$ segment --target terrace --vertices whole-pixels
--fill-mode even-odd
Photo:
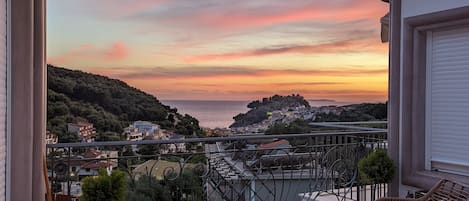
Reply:
[[[382,195],[378,189],[387,190],[386,184],[368,185],[361,184],[356,174],[356,160],[345,153],[360,153],[355,147],[365,147],[365,153],[377,146],[388,147],[390,155],[396,163],[398,173],[389,186],[388,194],[401,197],[423,190],[428,190],[441,179],[449,179],[468,184],[469,160],[467,125],[469,119],[467,106],[469,72],[466,67],[469,60],[467,44],[469,36],[468,22],[469,2],[453,0],[416,0],[412,1],[392,0],[381,0],[389,3],[390,12],[382,20],[382,41],[389,41],[389,92],[388,131],[352,130],[298,135],[229,137],[162,141],[122,142],[47,145],[49,177],[43,178],[43,160],[46,129],[46,51],[45,0],[8,0],[0,4],[2,16],[1,21],[3,28],[0,32],[4,40],[2,48],[2,85],[2,122],[0,161],[0,193],[0,200],[43,200],[46,186],[43,180],[50,179],[55,200],[70,200],[76,197],[69,194],[80,194],[79,178],[71,165],[96,160],[118,160],[117,168],[131,170],[146,159],[167,160],[177,164],[181,169],[165,167],[163,180],[149,185],[172,184],[181,180],[181,173],[192,164],[199,176],[202,190],[178,188],[179,184],[171,186],[173,195],[180,200],[198,200],[209,199],[221,193],[223,197],[241,200],[266,200],[273,196],[278,200],[287,200],[284,192],[295,194],[298,186],[275,182],[272,189],[263,197],[259,188],[271,189],[267,184],[251,182],[238,190],[231,186],[225,175],[232,176],[231,170],[220,173],[213,165],[219,158],[208,159],[212,155],[221,155],[224,162],[226,157],[239,164],[257,180],[264,181],[258,172],[270,173],[270,179],[280,174],[284,181],[297,172],[310,179],[307,191],[302,189],[298,199],[304,200],[337,198],[341,200],[371,200]],[[259,155],[253,150],[239,148],[227,149],[229,143],[262,140],[287,139],[292,146],[284,151],[287,159],[306,157],[299,162],[283,162],[281,154],[274,156]],[[162,146],[176,142],[194,146],[186,152],[127,156],[127,145]],[[119,156],[90,159],[77,157],[82,151],[97,149],[117,149]],[[234,153],[246,153],[247,161],[241,163],[232,157]],[[220,144],[222,149],[205,150],[205,144],[213,148],[213,144]],[[263,161],[262,157],[273,160],[272,166]],[[333,165],[346,164],[349,160],[353,165]],[[66,22],[76,27],[76,22]],[[217,168],[232,167],[228,164]],[[202,156],[197,161],[194,156]],[[302,174],[302,169],[310,171]],[[150,174],[155,168],[148,169]]]
[[[50,144],[46,146],[50,153],[47,159],[52,192],[54,200],[69,200],[78,199],[82,194],[80,181],[79,168],[71,168],[78,164],[86,164],[91,162],[114,165],[106,170],[120,170],[126,172],[130,182],[149,182],[144,184],[153,189],[160,188],[168,190],[170,200],[242,200],[246,201],[279,200],[296,200],[300,201],[319,200],[374,200],[386,195],[388,185],[383,183],[367,185],[360,182],[357,165],[359,160],[375,149],[387,147],[387,135],[386,122],[337,122],[310,124],[312,126],[325,128],[317,132],[305,134],[266,135],[262,134],[222,137],[157,140],[102,142],[58,144]],[[88,150],[107,151],[118,151],[118,156],[100,157],[78,157]],[[189,148],[183,152],[167,152],[165,147],[183,143]],[[151,151],[133,153],[131,146]],[[155,178],[155,182],[140,179],[145,175]],[[140,192],[133,187],[129,186],[128,191]]]

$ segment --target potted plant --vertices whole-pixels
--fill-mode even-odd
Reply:
[[[359,161],[358,165],[360,180],[361,184],[371,184],[372,190],[372,197],[375,194],[376,184],[389,183],[392,179],[395,173],[395,165],[393,161],[388,157],[386,149],[377,148],[367,156],[363,158]]]

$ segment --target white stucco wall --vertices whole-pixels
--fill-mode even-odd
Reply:
[[[402,5],[401,13],[403,18],[413,16],[429,13],[434,12],[446,10],[450,9],[469,5],[469,1],[467,0],[403,0],[401,5]]]
[[[469,6],[469,0],[402,0],[401,5],[402,6],[401,11],[401,22],[404,22],[404,18],[425,14],[447,10],[460,7]],[[400,185],[400,195],[403,196],[407,195],[408,192],[413,192],[418,189],[408,186]],[[402,94],[403,90],[402,89],[402,71],[403,73],[402,65],[403,67],[402,55],[403,53],[401,49],[400,54],[401,54],[400,58],[401,58],[400,64],[401,68],[400,72],[401,72],[400,88],[401,95],[400,93],[401,102],[403,97]],[[403,47],[403,31],[403,27],[401,27],[401,48]],[[400,147],[400,161],[402,161],[402,147]],[[402,115],[402,104],[400,104],[400,114]],[[402,127],[399,128],[400,132],[398,133],[402,133]],[[402,145],[402,142],[399,142],[400,146]],[[403,136],[400,136],[401,141]],[[402,121],[402,116],[401,116],[400,120]],[[399,174],[401,171],[399,169]],[[400,125],[402,125],[401,121]]]

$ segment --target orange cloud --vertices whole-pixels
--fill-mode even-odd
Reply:
[[[94,73],[101,74],[121,79],[133,79],[156,80],[165,80],[182,79],[186,80],[193,79],[199,79],[203,80],[215,78],[217,79],[222,78],[226,79],[231,78],[240,78],[273,77],[298,76],[336,76],[340,77],[345,76],[358,76],[381,75],[388,73],[387,67],[384,67],[376,69],[368,69],[364,67],[356,67],[350,68],[344,67],[340,68],[320,69],[303,70],[293,69],[267,69],[240,67],[228,67],[224,66],[216,67],[196,67],[190,66],[188,67],[171,68],[163,67],[146,68],[138,67],[126,67],[104,68],[87,68],[86,70]]]
[[[62,65],[68,63],[78,60],[89,60],[112,61],[116,61],[121,60],[129,56],[129,50],[127,46],[122,42],[114,42],[111,46],[107,48],[101,49],[93,45],[88,44],[79,46],[79,47],[73,49],[68,52],[61,55],[55,56],[47,59],[47,62],[50,64]]]
[[[153,94],[161,99],[181,99],[222,100],[249,100],[277,94],[287,94],[298,93],[308,98],[315,99],[329,98],[340,101],[363,102],[373,102],[386,100],[387,94],[387,67],[371,69],[356,66],[350,67],[313,70],[281,69],[262,69],[235,67],[200,67],[166,68],[161,67],[149,68],[128,67],[114,68],[89,68],[88,71],[120,79],[140,89]]]

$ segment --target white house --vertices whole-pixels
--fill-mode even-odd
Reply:
[[[85,163],[75,170],[76,173],[73,174],[75,174],[80,178],[86,177],[89,176],[97,176],[98,174],[100,169],[102,169],[106,170],[107,174],[111,174],[112,170],[113,170],[113,166],[111,162],[105,161],[94,160]]]
[[[58,142],[58,136],[55,134],[49,131],[46,132],[46,136],[45,140],[46,144],[57,144]]]
[[[150,136],[157,137],[162,133],[159,125],[146,121],[135,121],[135,122],[124,129],[124,134],[127,138],[127,140],[132,141],[139,141],[144,139],[145,137]]]
[[[147,121],[135,121],[131,126],[138,129],[138,131],[142,132],[146,135],[154,135],[154,134],[159,132],[160,128],[160,126]]]
[[[388,119],[389,139],[389,152],[392,158],[398,162],[399,171],[392,184],[390,190],[391,194],[403,196],[418,189],[428,190],[441,178],[447,178],[461,182],[469,183],[469,66],[469,0],[390,0],[389,23],[383,23],[383,27],[389,24],[390,28],[389,38],[384,34],[382,39],[389,39],[390,49],[389,82],[389,115]]]
[[[186,148],[185,143],[171,143],[173,144],[168,144],[168,151],[173,153],[180,152],[186,152]],[[167,136],[167,139],[172,140],[181,140],[185,139],[185,136],[183,135],[175,134],[171,134]]]
[[[143,134],[142,132],[132,132],[128,134],[127,137],[128,141],[140,141],[144,139]]]

